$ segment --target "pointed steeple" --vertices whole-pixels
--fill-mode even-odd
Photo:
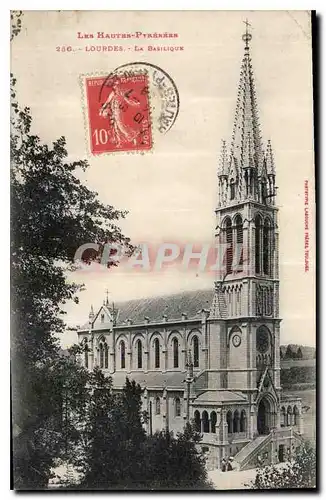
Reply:
[[[246,32],[242,37],[245,43],[245,52],[242,60],[236,107],[231,146],[231,157],[234,157],[243,168],[248,167],[255,168],[258,174],[260,174],[263,160],[262,149],[262,144],[259,124],[255,85],[251,58],[250,56],[249,43],[253,36],[248,31],[248,24],[246,21]]]
[[[242,37],[245,44],[240,74],[232,136],[230,147],[227,151],[225,140],[222,143],[221,154],[218,173],[218,190],[219,194],[218,207],[222,207],[246,200],[251,200],[263,203],[273,204],[274,202],[271,198],[274,192],[274,182],[272,178],[275,174],[274,163],[270,142],[268,142],[266,153],[263,149],[262,139],[259,122],[259,117],[253,70],[249,46],[252,36],[248,30],[249,24],[246,20],[246,30]],[[268,192],[268,199],[266,193],[266,188]]]

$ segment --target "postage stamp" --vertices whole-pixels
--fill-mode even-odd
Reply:
[[[130,75],[116,73],[111,75],[109,79],[102,77],[89,77],[85,79],[90,147],[92,155],[114,152],[142,151],[151,150],[153,144],[150,114],[150,105],[148,89],[148,75],[144,72],[140,73],[136,72]]]
[[[176,85],[171,76],[164,70],[158,66],[147,62],[134,62],[121,65],[112,73],[107,77],[110,80],[111,75],[118,71],[128,75],[136,74],[139,72],[146,72],[148,79],[148,88],[150,99],[151,107],[152,125],[155,132],[157,131],[159,135],[164,135],[172,128],[176,121],[180,107],[180,96]]]

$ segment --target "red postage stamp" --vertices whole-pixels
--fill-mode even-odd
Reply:
[[[120,75],[115,74],[108,78],[102,77],[87,77],[85,82],[88,114],[88,121],[90,137],[90,148],[92,154],[97,154],[114,152],[141,151],[150,150],[153,144],[150,117],[150,107],[148,87],[148,78],[146,74]]]

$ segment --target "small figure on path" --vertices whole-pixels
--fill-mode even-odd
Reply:
[[[232,455],[231,457],[229,457],[227,465],[227,471],[232,471],[233,469],[232,463],[233,459]]]

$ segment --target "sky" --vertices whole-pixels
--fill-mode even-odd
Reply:
[[[270,138],[274,153],[278,191],[280,246],[280,291],[281,343],[315,344],[314,177],[312,75],[310,17],[306,11],[129,12],[50,12],[24,12],[22,31],[12,44],[11,67],[17,81],[17,94],[20,104],[30,106],[33,119],[32,131],[49,143],[62,135],[66,136],[69,159],[88,159],[90,167],[81,177],[87,186],[98,192],[101,201],[130,212],[120,226],[134,244],[145,242],[152,247],[161,243],[209,243],[213,241],[215,222],[214,210],[217,204],[217,187],[216,176],[221,140],[230,141],[232,130],[240,68],[244,47],[241,37],[245,27],[243,22],[247,17],[252,27],[251,53],[255,78],[261,131],[264,144]],[[106,75],[119,65],[135,61],[148,62],[157,65],[170,75],[177,87],[180,97],[179,115],[173,127],[164,135],[154,130],[154,150],[145,154],[112,153],[93,157],[89,152],[86,105],[81,86],[84,76]],[[69,325],[85,324],[91,304],[99,309],[108,289],[110,302],[214,286],[212,275],[193,268],[186,270],[174,265],[163,271],[132,271],[123,265],[110,270],[96,266],[75,272],[68,278],[85,285],[86,290],[80,294],[80,304],[68,303],[66,320]],[[178,38],[152,40],[143,38],[132,40],[96,39],[97,31],[109,33],[141,32],[146,33],[178,33]],[[304,186],[308,180],[308,215],[309,229],[305,231],[305,199]],[[91,51],[90,46],[122,46],[122,51]],[[305,232],[309,233],[309,271],[305,271]],[[77,340],[74,332],[67,332],[61,340],[64,347]],[[148,51],[149,46],[184,47],[177,51]],[[78,38],[78,33],[94,34],[95,38]],[[74,51],[62,50],[69,45]]]

